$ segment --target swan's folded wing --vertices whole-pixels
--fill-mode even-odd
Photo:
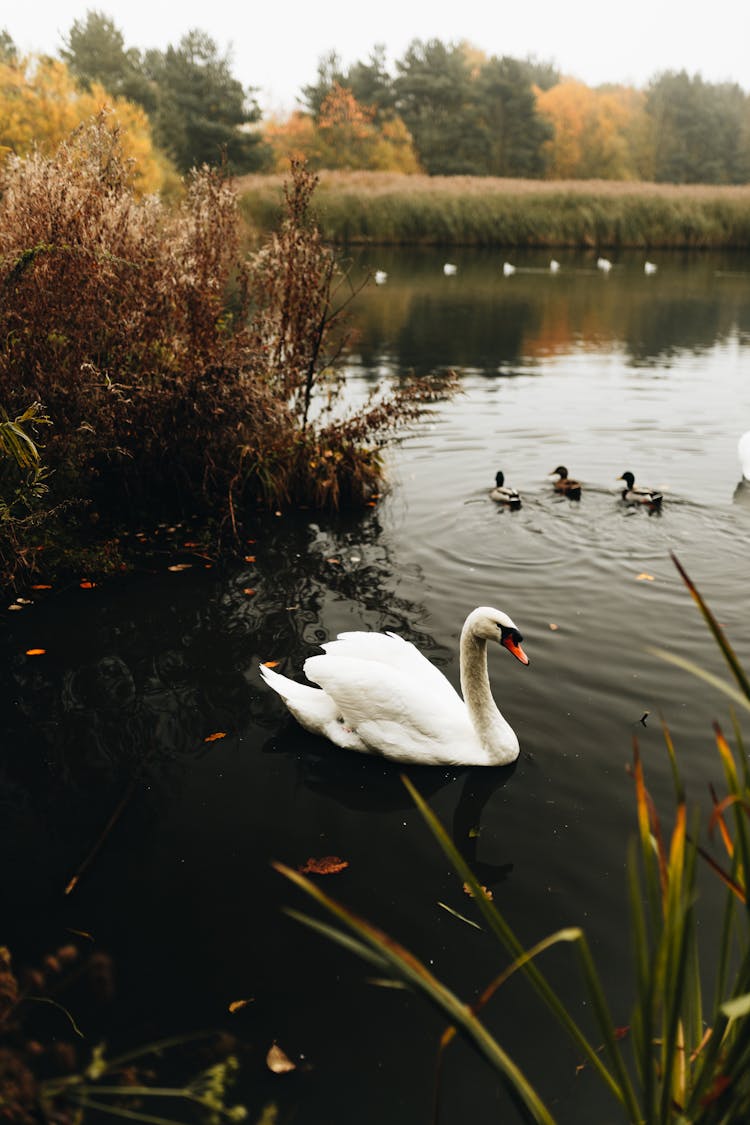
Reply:
[[[338,634],[337,639],[321,646],[330,656],[343,659],[373,661],[396,669],[423,685],[427,690],[447,692],[455,696],[458,702],[463,702],[443,673],[412,644],[394,633],[352,631]]]
[[[367,660],[339,656],[332,651],[309,659],[305,663],[305,672],[309,679],[319,684],[335,702],[346,724],[368,746],[387,756],[416,761],[435,750],[436,744],[458,747],[476,739],[465,706],[455,691],[406,675],[401,669]]]

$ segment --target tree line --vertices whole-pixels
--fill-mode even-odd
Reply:
[[[335,50],[320,58],[315,81],[300,90],[300,108],[281,119],[263,119],[255,94],[233,77],[231,60],[204,31],[193,30],[165,50],[126,48],[123,35],[109,16],[93,10],[72,24],[56,60],[21,60],[9,35],[0,31],[0,146],[17,151],[25,138],[3,134],[3,103],[12,97],[20,70],[29,85],[73,83],[81,96],[103,90],[123,107],[136,107],[144,116],[155,146],[181,174],[196,165],[225,161],[234,173],[288,169],[290,157],[304,157],[313,168],[341,168],[548,179],[600,178],[665,182],[735,184],[750,181],[750,97],[738,83],[711,83],[684,71],[659,73],[642,89],[616,84],[593,87],[562,75],[552,62],[488,55],[466,43],[414,40],[390,70],[383,45],[376,45],[367,59],[345,66]]]

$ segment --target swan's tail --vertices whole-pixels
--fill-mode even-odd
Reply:
[[[266,684],[279,695],[289,705],[300,705],[304,707],[305,703],[315,706],[319,701],[321,694],[320,689],[315,688],[302,684],[276,672],[264,664],[259,664],[259,670],[260,674]]]
[[[323,690],[299,683],[273,671],[265,665],[261,664],[258,669],[264,682],[282,698],[290,712],[304,728],[314,734],[323,736],[343,748],[361,751],[365,749],[364,744],[355,732],[346,726],[337,706],[329,695]]]

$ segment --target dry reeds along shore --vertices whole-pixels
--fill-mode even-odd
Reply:
[[[316,206],[322,232],[325,238],[342,244],[461,245],[494,246],[750,249],[750,185],[679,185],[607,180],[563,181],[523,180],[465,176],[439,177],[373,172],[320,172]],[[248,175],[236,181],[243,216],[250,227],[261,233],[276,226],[282,211],[282,175]]]

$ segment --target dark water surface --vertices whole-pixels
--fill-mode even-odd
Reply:
[[[380,505],[359,520],[286,513],[262,523],[242,569],[165,569],[100,586],[53,593],[6,617],[2,643],[3,755],[0,790],[4,940],[21,960],[65,940],[67,927],[87,932],[114,958],[118,989],[106,1034],[117,1046],[206,1026],[227,1027],[246,1045],[240,1093],[255,1116],[270,1099],[279,1102],[281,1121],[408,1125],[429,1123],[436,1042],[444,1024],[419,997],[372,985],[368,968],[280,912],[301,899],[268,865],[275,858],[297,867],[310,856],[341,855],[350,865],[324,887],[401,940],[469,1002],[506,961],[486,933],[467,926],[437,904],[475,915],[404,791],[397,766],[338,751],[300,731],[257,677],[258,660],[277,659],[293,676],[316,644],[347,628],[393,628],[414,642],[458,684],[457,640],[465,614],[478,604],[494,604],[515,618],[531,662],[525,669],[500,650],[489,655],[492,690],[522,743],[520,760],[508,770],[409,769],[525,944],[566,925],[583,924],[605,979],[616,1021],[629,1021],[630,963],[624,892],[625,856],[635,822],[627,765],[637,733],[652,793],[668,819],[671,783],[658,715],[670,725],[690,797],[705,805],[708,781],[722,784],[710,724],[729,710],[717,693],[646,651],[655,644],[724,672],[668,554],[675,551],[713,607],[741,658],[750,664],[750,485],[740,484],[736,438],[750,426],[750,259],[654,254],[659,272],[645,277],[642,256],[623,258],[606,277],[586,258],[557,254],[563,269],[550,275],[546,256],[516,256],[514,276],[502,277],[502,255],[453,250],[456,276],[444,277],[439,252],[370,252],[366,264],[389,271],[386,285],[369,289],[359,301],[360,338],[348,372],[354,398],[381,378],[453,367],[462,374],[463,393],[404,438],[389,454],[390,489]],[[615,1122],[620,1118],[522,981],[513,981],[490,1003],[487,1021],[563,1122]],[[444,1079],[444,1124],[517,1120],[514,1109],[483,1061],[460,1043],[450,1048]],[[544,962],[573,1012],[587,1023],[583,991],[569,950],[554,949]],[[665,495],[661,515],[623,507],[616,478],[627,469]],[[126,809],[70,896],[62,890],[125,795]],[[547,475],[561,461],[585,486],[580,504],[555,497]],[[500,510],[486,496],[498,468],[523,495],[520,512]],[[274,1039],[302,1066],[291,1076],[269,1075],[263,1058]],[[708,878],[701,886],[704,939],[709,949],[717,886]],[[233,1016],[227,1006],[238,998],[252,1001]]]

